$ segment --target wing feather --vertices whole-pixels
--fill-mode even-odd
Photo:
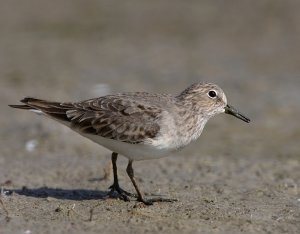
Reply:
[[[160,129],[158,121],[161,117],[162,110],[160,108],[149,105],[142,104],[137,101],[131,100],[125,100],[120,97],[110,95],[112,96],[107,96],[89,100],[73,104],[74,109],[68,110],[67,115],[70,119],[72,124],[71,127],[76,128],[85,133],[94,134],[104,137],[130,143],[140,143],[149,138],[153,138],[156,136]]]
[[[24,105],[12,105],[12,107],[24,109],[31,109],[40,111],[53,118],[61,121],[70,122],[70,127],[84,133],[97,135],[108,138],[134,144],[142,142],[149,138],[153,138],[158,134],[160,127],[158,123],[162,116],[162,108],[149,102],[145,102],[144,96],[139,97],[139,93],[129,95],[110,95],[80,102],[68,103],[53,102],[27,97],[20,101],[26,104]]]

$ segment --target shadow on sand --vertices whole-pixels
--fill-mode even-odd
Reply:
[[[80,201],[83,200],[103,199],[107,198],[107,191],[94,190],[76,189],[72,189],[50,188],[46,187],[34,188],[30,188],[24,187],[21,189],[8,189],[3,191],[5,191],[7,195],[9,195],[13,193],[18,193],[16,194],[27,196],[39,198],[43,198],[52,197],[57,199],[76,200]]]

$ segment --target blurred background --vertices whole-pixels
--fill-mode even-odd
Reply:
[[[278,136],[276,146],[282,142],[290,148],[295,144],[295,136],[299,138],[299,126],[298,122],[300,97],[300,26],[300,2],[275,0],[251,1],[232,0],[228,1],[131,1],[101,1],[91,0],[87,1],[35,0],[20,1],[14,0],[0,0],[0,53],[1,109],[6,110],[2,112],[1,124],[8,126],[11,119],[27,113],[19,113],[6,108],[7,103],[15,103],[24,96],[41,97],[52,100],[81,100],[113,92],[134,91],[163,92],[176,94],[192,83],[200,81],[215,82],[223,88],[230,103],[253,119],[253,123],[245,132],[256,127],[263,132],[270,130],[271,135],[265,137]],[[222,124],[227,121],[223,116],[218,123]]]
[[[23,96],[32,96],[52,100],[75,101],[117,92],[138,91],[159,92],[176,94],[194,82],[204,81],[216,83],[224,90],[230,103],[251,119],[252,123],[248,125],[228,116],[221,115],[210,121],[198,143],[182,153],[191,155],[188,167],[178,157],[174,159],[162,159],[162,167],[166,164],[193,172],[201,154],[205,158],[204,165],[213,165],[219,176],[206,178],[207,183],[224,180],[227,172],[235,178],[228,177],[228,184],[239,186],[241,181],[245,187],[256,186],[259,181],[269,184],[283,184],[297,189],[290,196],[299,197],[300,175],[300,130],[299,126],[300,106],[300,1],[288,0],[236,0],[218,1],[204,0],[200,1],[162,0],[143,1],[139,0],[74,0],[70,1],[62,0],[0,0],[0,131],[1,145],[0,154],[1,178],[13,180],[13,187],[42,185],[64,187],[95,187],[95,184],[87,185],[75,179],[78,173],[87,173],[94,161],[100,160],[99,167],[110,158],[97,155],[102,148],[86,142],[55,123],[25,112],[9,109],[7,104],[16,104]],[[73,170],[59,168],[59,164],[66,166],[65,161]],[[143,172],[151,176],[151,169],[142,168]],[[98,170],[91,170],[89,176],[97,176]],[[36,179],[42,172],[46,178]],[[67,171],[69,175],[62,179],[62,174]],[[166,169],[170,177],[173,169]],[[55,170],[62,170],[60,177]],[[104,151],[107,156],[110,151]],[[179,176],[185,177],[177,171]]]

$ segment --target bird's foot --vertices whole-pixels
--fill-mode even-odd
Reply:
[[[111,189],[108,193],[108,196],[112,198],[118,198],[125,201],[130,201],[130,198],[128,197],[134,197],[134,198],[138,197],[136,195],[131,193],[124,190],[117,184],[114,184],[109,187]]]
[[[138,202],[139,201],[145,204],[146,205],[153,205],[153,203],[158,202],[175,202],[179,200],[177,199],[165,198],[159,197],[154,198],[146,199],[142,198],[138,198]]]

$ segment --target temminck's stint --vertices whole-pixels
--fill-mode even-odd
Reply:
[[[210,118],[215,115],[223,112],[234,116],[248,123],[250,120],[228,104],[224,92],[217,85],[210,83],[195,83],[176,96],[165,94],[152,94],[144,92],[121,93],[121,94],[110,95],[78,102],[56,102],[48,101],[27,97],[22,100],[23,105],[10,105],[11,107],[29,110],[45,115],[67,126],[83,136],[109,149],[113,152],[111,158],[113,167],[114,181],[110,189],[109,195],[114,195],[116,192],[120,198],[129,202],[128,196],[137,197],[137,200],[142,202],[147,205],[160,201],[174,201],[175,199],[156,198],[150,199],[145,199],[136,182],[132,165],[133,161],[140,160],[155,159],[167,156],[184,147],[199,137],[205,125]],[[128,158],[129,162],[126,170],[135,188],[137,195],[132,194],[120,188],[118,181],[117,168],[116,162],[119,153]]]

